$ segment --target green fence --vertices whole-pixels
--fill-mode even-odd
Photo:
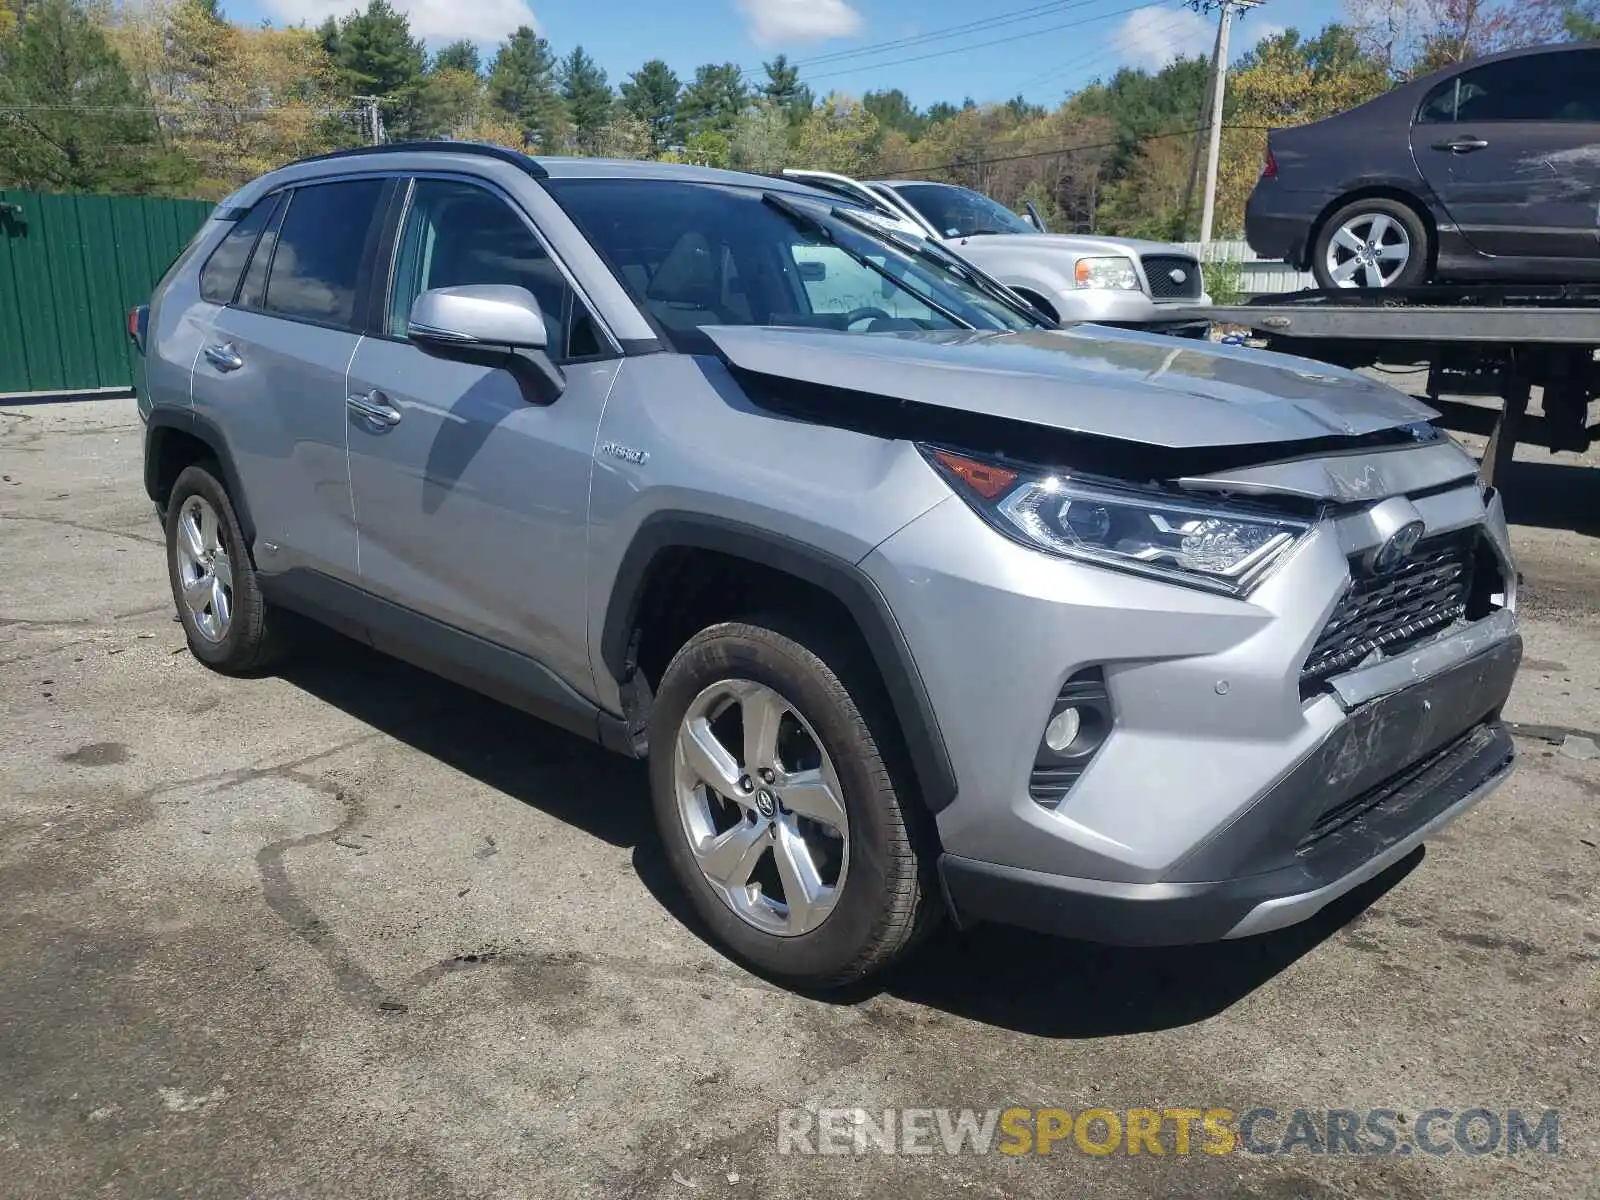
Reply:
[[[0,189],[0,394],[23,392],[72,392],[132,386],[136,353],[127,336],[127,311],[147,299],[156,284],[212,210],[208,202],[78,194],[60,195]]]

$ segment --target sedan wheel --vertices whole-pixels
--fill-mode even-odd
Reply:
[[[1431,234],[1424,219],[1413,206],[1391,197],[1370,197],[1353,201],[1333,213],[1320,227],[1309,257],[1311,268],[1320,289],[1381,289],[1413,287],[1428,282],[1434,256]]]
[[[1324,263],[1327,273],[1337,286],[1344,288],[1383,288],[1393,286],[1405,271],[1414,251],[1411,240],[1402,224],[1385,213],[1359,215],[1345,222],[1336,229],[1329,243]]]

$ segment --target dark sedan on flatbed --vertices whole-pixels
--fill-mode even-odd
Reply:
[[[1387,93],[1348,112],[1309,125],[1271,132],[1260,179],[1247,205],[1246,236],[1255,252],[1311,271],[1323,288],[1388,288],[1446,281],[1574,282],[1600,280],[1600,45],[1590,43],[1519,50],[1455,65]]]

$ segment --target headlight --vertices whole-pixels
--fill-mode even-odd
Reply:
[[[1232,595],[1245,595],[1290,552],[1312,525],[1309,521],[1231,504],[1225,505],[1085,482],[1060,474],[972,458],[926,446],[924,452],[967,502],[1001,532],[1022,543],[1045,552]]]
[[[1079,289],[1141,290],[1133,262],[1123,256],[1086,258],[1078,260],[1075,267],[1075,282]]]

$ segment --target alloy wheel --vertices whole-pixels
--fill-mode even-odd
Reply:
[[[707,882],[738,916],[763,932],[786,937],[807,933],[821,925],[835,908],[849,868],[849,822],[838,775],[818,736],[802,715],[774,689],[751,680],[730,679],[705,688],[689,705],[676,738],[674,774],[677,809],[693,856]]]
[[[231,560],[221,540],[219,514],[203,496],[195,494],[185,500],[178,514],[176,534],[176,551],[181,599],[190,616],[196,632],[208,642],[219,643],[227,636],[233,614],[233,576]]]
[[[1366,213],[1353,216],[1336,230],[1329,242],[1325,259],[1326,274],[1341,288],[1383,288],[1392,286],[1405,270],[1413,252],[1411,239],[1402,223],[1386,213]]]

